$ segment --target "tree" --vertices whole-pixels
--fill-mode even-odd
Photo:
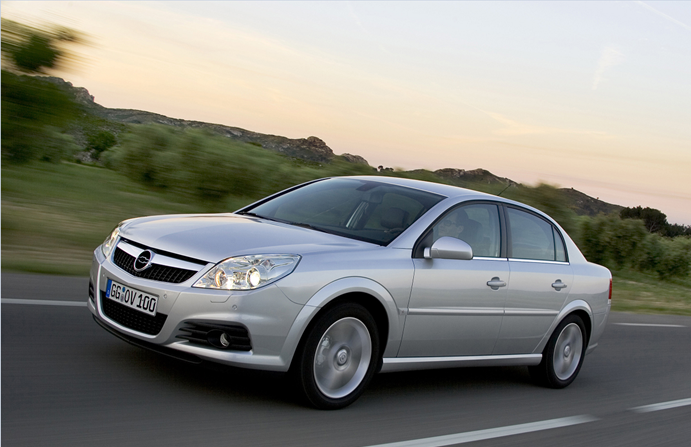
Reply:
[[[687,225],[674,224],[670,224],[666,226],[666,227],[662,235],[673,238],[680,236],[691,236],[691,226]]]
[[[73,100],[56,86],[33,75],[46,73],[50,70],[60,69],[75,58],[61,46],[65,42],[81,42],[81,37],[76,33],[65,28],[48,27],[41,29],[31,27],[6,19],[2,19],[2,56],[3,60],[2,79],[2,156],[4,160],[12,162],[24,162],[34,159],[49,159],[55,161],[56,154],[68,154],[71,150],[57,151],[53,145],[65,140],[55,135],[76,115],[79,108]]]
[[[100,158],[100,154],[114,146],[118,142],[114,134],[108,131],[104,130],[100,130],[87,136],[87,150],[92,151],[93,156],[94,160]]]
[[[64,43],[84,43],[85,39],[81,34],[71,29],[49,25],[42,29],[33,27],[2,18],[2,52],[4,69],[26,74],[45,74],[51,69],[63,69],[71,62],[78,58],[64,47]]]
[[[666,215],[659,210],[647,207],[645,209],[639,206],[634,208],[625,208],[621,210],[620,215],[621,219],[639,219],[643,220],[646,228],[650,233],[663,233],[667,226],[669,225],[667,221]]]

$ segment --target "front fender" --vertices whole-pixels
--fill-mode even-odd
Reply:
[[[287,365],[291,363],[300,342],[308,326],[320,310],[336,299],[347,294],[356,293],[370,296],[384,307],[388,318],[389,332],[384,357],[390,357],[395,356],[400,344],[405,313],[399,309],[394,299],[387,289],[377,282],[365,277],[348,277],[331,282],[315,293],[308,301],[295,319],[286,339],[281,354],[282,359]]]

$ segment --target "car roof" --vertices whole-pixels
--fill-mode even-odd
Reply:
[[[489,198],[496,199],[497,196],[460,187],[438,183],[419,180],[395,177],[381,176],[348,176],[339,178],[348,178],[369,181],[375,181],[383,183],[411,188],[442,195],[448,198],[452,198],[462,196],[467,196],[470,198],[485,199]]]
[[[495,195],[455,186],[419,180],[393,177],[379,176],[350,176],[346,177],[331,177],[334,178],[349,178],[368,181],[377,181],[382,183],[412,188],[445,196],[444,204],[449,199],[457,199],[455,201],[489,200],[495,202],[500,202],[505,204],[517,206],[531,211],[546,218],[551,222],[557,223],[552,217],[542,211],[527,204]]]

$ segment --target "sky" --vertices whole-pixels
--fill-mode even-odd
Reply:
[[[123,2],[1,1],[1,17],[34,24],[52,23],[67,26],[87,35],[90,43],[72,48],[82,61],[60,75],[77,86],[87,88],[101,106],[145,110],[176,118],[216,123],[292,138],[320,137],[336,154],[349,153],[363,156],[372,165],[405,169],[480,168],[531,186],[541,182],[574,188],[599,199],[624,206],[647,206],[663,210],[671,223],[691,224],[691,2],[522,2],[412,2],[382,1]]]

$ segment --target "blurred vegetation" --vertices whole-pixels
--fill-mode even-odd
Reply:
[[[55,162],[61,159],[69,159],[78,149],[71,136],[64,133],[64,128],[77,116],[78,108],[67,96],[56,87],[28,76],[21,76],[2,69],[2,155],[3,163],[23,163],[31,160],[42,159]]]
[[[76,33],[68,29],[47,27],[43,29],[34,28],[3,18],[2,23],[2,158],[4,163],[22,163],[37,159],[55,162],[72,156],[79,148],[64,131],[67,125],[78,116],[79,106],[56,86],[31,76],[63,67],[75,58],[63,46],[67,43],[78,43],[82,38]]]
[[[330,163],[317,163],[288,157],[251,143],[243,143],[198,129],[182,130],[164,125],[127,125],[108,121],[87,113],[56,84],[34,76],[58,68],[72,57],[61,45],[81,41],[73,31],[51,28],[39,30],[2,19],[2,269],[46,273],[87,275],[93,251],[117,223],[131,217],[160,214],[232,211],[265,196],[303,182],[323,177],[349,175],[377,175],[401,177],[456,185],[506,197],[534,206],[552,216],[574,239],[588,260],[608,266],[615,274],[614,309],[691,314],[691,226],[670,225],[661,211],[640,207],[623,209],[619,215],[578,216],[570,207],[562,189],[542,183],[534,187],[481,182],[474,183],[438,175],[426,170],[404,171],[352,163],[337,155]],[[74,154],[88,152],[91,165],[80,165]]]
[[[83,44],[87,41],[82,34],[68,28],[51,25],[46,25],[39,28],[16,22],[2,17],[2,45],[3,69],[28,74],[46,74],[52,69],[64,69],[68,65],[78,60],[78,56],[69,50],[68,44],[75,43]]]
[[[671,239],[648,231],[643,220],[621,219],[615,215],[590,218],[581,218],[581,223],[577,237],[578,246],[589,261],[605,265],[613,269],[629,268],[642,272],[655,273],[659,279],[680,278],[688,278],[691,270],[691,238],[687,236],[681,236]]]
[[[661,235],[669,237],[686,236],[691,236],[691,226],[686,225],[670,224],[667,220],[667,216],[659,210],[647,207],[638,206],[631,208],[625,208],[620,211],[620,217],[623,219],[637,219],[642,220],[647,230],[652,233],[657,233]]]
[[[305,181],[332,175],[346,175],[373,174],[373,169],[367,166],[350,163],[337,156],[330,164],[323,165],[285,157],[278,153],[247,143],[242,143],[198,129],[183,130],[161,125],[140,125],[132,127],[130,132],[123,136],[121,144],[103,153],[102,158],[105,166],[120,172],[128,177],[154,189],[174,192],[184,197],[203,202],[212,209],[220,209],[219,203],[229,196],[242,197],[253,200]]]
[[[99,159],[101,154],[105,151],[116,145],[117,141],[116,137],[113,133],[106,130],[96,130],[86,136],[87,140],[86,149],[91,152],[94,159]]]
[[[74,275],[87,275],[94,250],[118,222],[130,217],[145,215],[204,212],[208,210],[194,202],[163,192],[154,192],[122,175],[104,168],[64,162],[56,164],[36,161],[20,165],[2,164],[2,269],[29,272]],[[224,204],[232,210],[244,203],[229,200]]]

